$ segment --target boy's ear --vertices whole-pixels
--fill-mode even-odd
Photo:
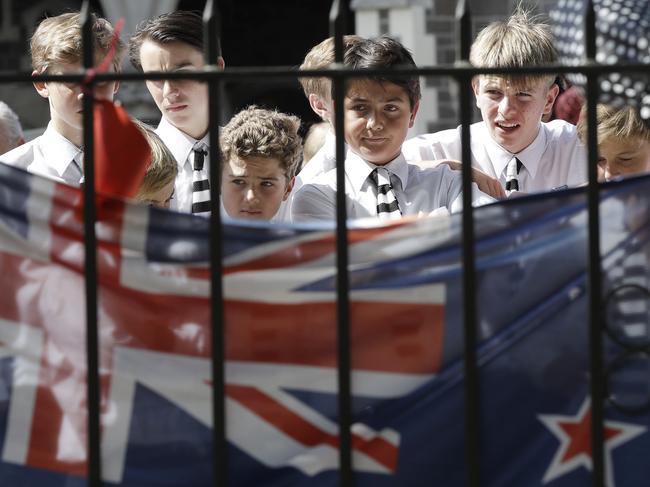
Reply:
[[[33,86],[34,86],[38,94],[44,98],[48,98],[49,96],[49,91],[46,83],[41,81],[37,82],[33,82]],[[35,76],[41,74],[37,71],[35,69],[32,73],[32,76]]]
[[[413,127],[417,112],[419,108],[420,101],[418,100],[415,105],[411,111],[411,114],[409,122],[409,128],[411,128]]]
[[[313,111],[323,120],[330,121],[330,115],[329,110],[327,106],[319,96],[311,92],[308,97],[309,103]]]
[[[471,81],[472,88],[474,93],[477,106],[478,107],[479,86],[479,82],[478,77],[473,77]]]
[[[286,188],[285,193],[282,200],[285,201],[287,200],[293,188],[295,180],[295,177],[292,177],[290,181],[288,183]]]
[[[550,113],[552,109],[554,103],[559,93],[559,87],[555,82],[548,90],[546,97],[544,109],[542,114]]]

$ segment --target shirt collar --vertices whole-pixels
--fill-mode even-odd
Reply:
[[[536,138],[532,143],[517,155],[517,157],[522,163],[532,178],[535,178],[537,171],[538,171],[542,156],[546,150],[547,140],[547,130],[544,123],[541,123],[540,129]]]
[[[374,169],[379,166],[366,161],[352,151],[348,151],[345,167],[347,177],[356,192],[360,191]],[[408,181],[408,165],[403,154],[401,152],[396,158],[382,166],[390,171],[390,173],[398,177],[402,186],[402,190],[406,188]]]
[[[511,159],[516,156],[522,163],[533,179],[539,167],[540,160],[546,148],[547,137],[545,128],[543,122],[535,139],[530,145],[520,152],[516,154],[510,152],[498,144],[488,135],[486,137],[486,150],[495,170],[495,174],[498,176],[502,174]]]
[[[195,144],[199,141],[186,134],[174,126],[163,116],[156,130],[157,133],[175,157],[180,168],[182,168],[187,161],[191,151]],[[209,147],[208,140],[208,133],[200,141],[204,143],[206,147]]]
[[[59,177],[62,177],[69,165],[73,163],[73,158],[81,161],[82,157],[83,151],[58,132],[54,127],[51,120],[42,136],[43,143],[41,145],[49,166],[53,168],[57,173]]]

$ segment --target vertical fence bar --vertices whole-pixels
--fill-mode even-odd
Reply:
[[[225,357],[225,333],[222,270],[222,240],[221,236],[220,189],[219,113],[221,80],[211,78],[208,82],[208,96],[209,114],[208,123],[210,155],[209,159],[210,175],[210,200],[211,204],[210,229],[211,307],[211,368],[213,384],[212,392],[213,446],[213,486],[218,487],[226,487],[228,483],[228,459],[225,404],[226,398]],[[218,70],[217,61],[221,54],[219,41],[220,35],[220,21],[219,12],[214,0],[208,0],[203,13],[204,28],[204,52],[206,69],[213,71]]]
[[[592,486],[597,487],[605,487],[604,438],[604,413],[603,400],[605,394],[602,349],[601,312],[602,287],[601,276],[599,211],[599,189],[597,169],[598,153],[596,108],[599,94],[598,73],[588,72],[586,101],[588,113],[588,188],[587,192],[588,208],[588,233],[589,237],[588,248],[589,262],[588,266],[589,284],[589,313],[590,375],[590,391],[592,412],[591,419],[591,441],[593,468]],[[595,64],[596,50],[596,17],[592,0],[587,0],[585,7],[586,64]]]
[[[339,456],[340,486],[345,487],[353,486],[351,438],[351,368],[349,306],[348,247],[346,198],[345,193],[345,157],[343,103],[346,79],[336,75],[333,79],[333,97],[335,120],[337,189],[336,196],[336,210],[337,292],[337,340],[338,406]],[[330,33],[335,37],[335,63],[339,66],[344,64],[344,37],[347,26],[346,10],[344,0],[334,0],[330,13]]]
[[[86,315],[87,392],[88,412],[87,467],[88,483],[89,487],[101,487],[101,438],[100,413],[99,347],[98,340],[97,281],[96,240],[95,227],[96,213],[94,164],[93,101],[93,87],[92,82],[87,86],[81,87],[88,90],[83,98],[83,132],[84,210]],[[90,0],[84,0],[80,14],[83,54],[83,67],[87,70],[94,66],[94,42],[92,29],[93,19],[90,10]]]
[[[479,379],[476,348],[478,341],[477,334],[475,250],[474,222],[472,200],[472,167],[470,137],[470,126],[472,115],[471,92],[471,75],[463,75],[458,78],[460,93],[460,111],[461,127],[463,201],[462,224],[463,285],[465,396],[465,454],[467,476],[466,478],[468,487],[478,487],[480,481],[479,430],[480,426]],[[461,64],[468,64],[472,33],[469,5],[467,0],[459,0],[456,11],[459,57]]]

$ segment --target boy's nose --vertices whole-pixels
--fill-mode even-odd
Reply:
[[[373,113],[373,114],[368,115],[367,119],[366,128],[370,130],[381,130],[383,127],[383,123],[380,118],[380,117]]]
[[[511,111],[514,107],[513,103],[513,99],[509,96],[503,96],[503,97],[499,103],[499,112],[504,115]]]
[[[255,191],[251,188],[246,191],[245,196],[246,201],[251,202],[256,201],[257,199],[257,195]]]
[[[176,95],[178,91],[177,86],[173,81],[174,80],[164,80],[163,87],[163,96],[165,97],[172,96]]]

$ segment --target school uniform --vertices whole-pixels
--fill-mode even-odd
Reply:
[[[397,158],[383,166],[389,172],[390,182],[402,216],[414,215],[419,216],[426,215],[440,208],[444,208],[451,213],[462,209],[462,182],[461,173],[443,165],[433,168],[422,168],[416,165],[407,163],[402,153]],[[378,216],[377,184],[371,178],[377,166],[364,160],[358,155],[348,151],[345,167],[347,217],[353,219]],[[334,221],[336,213],[336,169],[333,168],[306,184],[295,194],[292,206],[292,221],[297,222],[320,220]],[[495,200],[482,193],[474,184],[474,204],[485,204]]]
[[[78,187],[83,180],[83,151],[54,129],[51,121],[42,135],[0,156],[0,162],[24,169],[31,173],[43,176]]]
[[[287,222],[291,221],[291,208],[294,196],[304,184],[311,182],[322,174],[336,167],[336,138],[334,132],[330,130],[326,134],[324,144],[314,155],[301,171],[296,175],[292,191],[286,201],[283,202],[278,212],[272,221],[283,222]]]
[[[521,163],[518,178],[519,191],[526,193],[542,192],[566,186],[577,186],[587,181],[587,156],[585,147],[578,139],[575,126],[561,120],[555,120],[548,123],[541,123],[538,135],[530,145],[517,154],[510,153],[492,139],[484,122],[476,123],[470,126],[472,165],[487,174],[499,180],[505,188],[506,184],[506,170],[509,162],[516,156]],[[402,148],[407,160],[461,159],[461,126],[457,128],[420,136],[407,140]]]
[[[209,149],[208,140],[208,134],[199,140],[195,139],[178,129],[163,117],[155,131],[176,159],[178,167],[178,173],[174,184],[175,188],[173,197],[170,203],[170,209],[181,212],[192,213],[193,195],[193,183],[199,175],[201,180],[209,180],[209,152],[205,157],[202,169],[196,174],[193,166],[194,156],[193,150],[197,148]]]

